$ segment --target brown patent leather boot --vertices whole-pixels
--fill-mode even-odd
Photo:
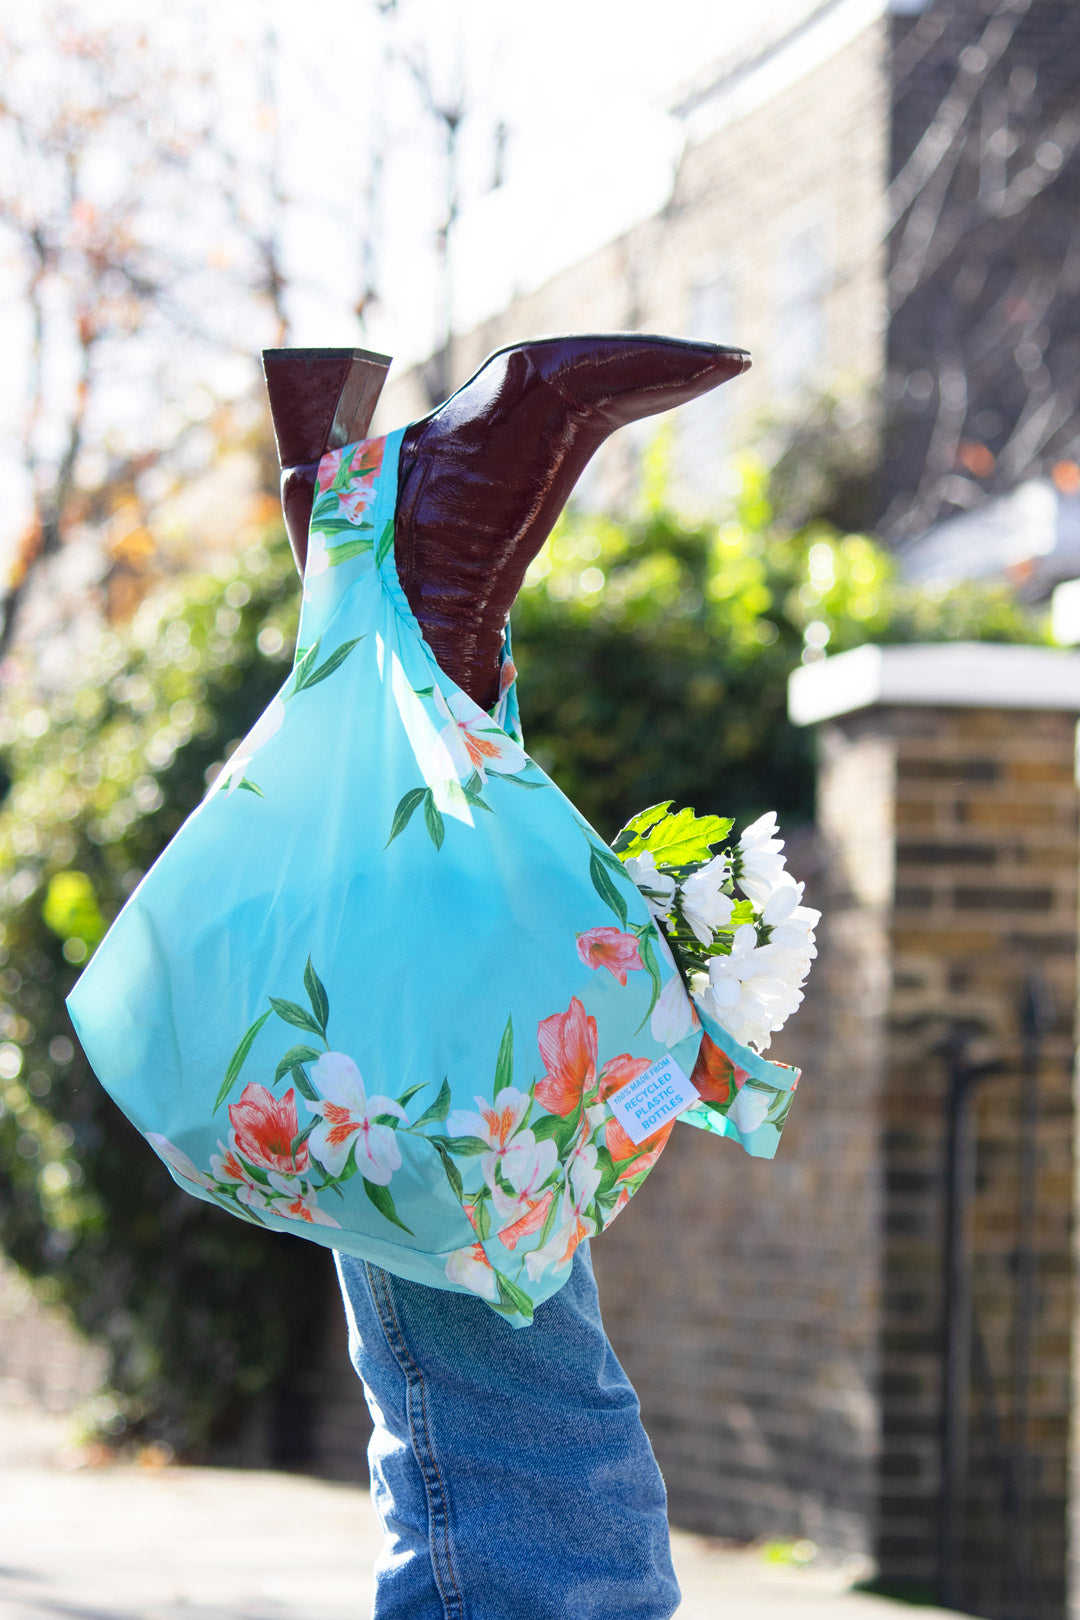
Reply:
[[[449,401],[410,426],[401,444],[395,526],[395,558],[403,590],[441,667],[484,709],[495,702],[504,626],[529,564],[542,547],[581,472],[601,443],[618,427],[689,401],[749,368],[747,352],[707,343],[630,333],[542,338],[496,351]],[[275,350],[264,356],[282,468],[282,495],[290,541],[299,567],[303,569],[318,460],[325,451],[363,437],[388,363],[383,357],[345,350]],[[364,411],[337,409],[343,371],[361,362],[372,369]]]
[[[281,493],[286,529],[299,571],[303,573],[318,464],[325,453],[365,438],[391,361],[390,357],[358,349],[339,348],[263,350],[262,358],[281,471]]]
[[[544,338],[495,352],[450,400],[409,427],[401,446],[394,550],[403,590],[441,667],[484,709],[496,700],[503,629],[527,568],[549,534],[581,472],[602,442],[618,427],[689,401],[749,368],[747,352],[707,343],[628,333]]]

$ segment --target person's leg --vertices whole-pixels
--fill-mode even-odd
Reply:
[[[671,1562],[664,1485],[640,1420],[637,1398],[603,1331],[587,1245],[580,1245],[567,1286],[538,1308],[533,1327],[513,1330],[478,1298],[425,1287],[345,1256],[337,1256],[354,1363],[363,1382],[375,1425],[370,1451],[373,1499],[387,1538],[376,1572],[375,1620],[670,1620],[680,1597]]]

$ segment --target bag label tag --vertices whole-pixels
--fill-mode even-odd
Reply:
[[[669,1055],[665,1055],[638,1077],[607,1097],[608,1106],[635,1145],[640,1145],[670,1120],[700,1100],[700,1096],[676,1061]]]

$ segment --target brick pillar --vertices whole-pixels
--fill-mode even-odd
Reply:
[[[1073,1343],[1074,1063],[1077,981],[1078,806],[1074,764],[1080,657],[1045,649],[979,645],[859,650],[799,671],[792,684],[793,718],[820,726],[820,817],[836,910],[829,926],[860,972],[845,995],[843,954],[833,944],[820,1016],[856,1022],[863,1050],[880,1053],[868,1076],[850,1073],[852,1105],[876,1114],[881,1192],[879,1358],[875,1552],[884,1579],[933,1589],[938,1577],[942,1520],[951,1499],[955,1544],[951,1600],[958,1608],[1007,1620],[1060,1620],[1067,1611],[1070,1363]],[[943,1295],[949,1095],[965,1068],[982,1071],[970,1083],[972,1156],[962,1259],[951,1311]],[[954,1353],[951,1450],[943,1450],[944,1358],[951,1317]],[[810,1075],[800,1105],[813,1109],[815,1082]],[[865,997],[867,972],[884,992]],[[956,1318],[969,1288],[970,1319]],[[844,1062],[843,1038],[830,1061]]]

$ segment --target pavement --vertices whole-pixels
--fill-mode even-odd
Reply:
[[[72,1445],[69,1427],[61,1420],[20,1408],[0,1407],[0,1620],[367,1620],[371,1607],[371,1569],[381,1538],[366,1490],[289,1473],[174,1466],[151,1447],[138,1462],[110,1463]],[[736,1548],[677,1530],[673,1536],[675,1562],[684,1596],[678,1620],[915,1620],[957,1620],[956,1613],[926,1607],[917,1610],[851,1589],[867,1570],[859,1560],[825,1562],[807,1543],[793,1549],[806,1563],[780,1564],[761,1549]]]

